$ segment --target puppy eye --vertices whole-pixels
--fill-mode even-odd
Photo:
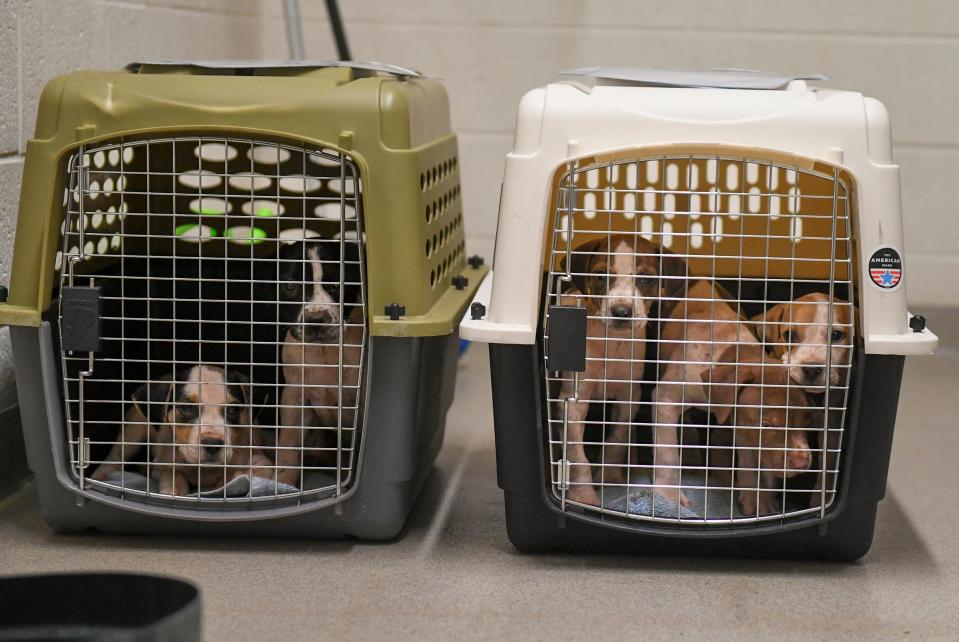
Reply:
[[[786,330],[783,335],[784,340],[788,343],[798,342],[798,338],[795,332],[791,330]]]
[[[238,423],[240,419],[241,411],[240,407],[233,406],[229,406],[226,411],[226,418],[228,422],[233,423]]]
[[[639,286],[644,287],[650,286],[654,284],[656,280],[654,277],[646,275],[641,276],[637,277],[637,282]]]
[[[196,408],[192,405],[181,405],[176,408],[175,416],[178,422],[187,422],[196,418]]]
[[[833,330],[831,337],[832,341],[840,341],[847,335],[841,330]]]
[[[283,289],[287,292],[295,292],[298,288],[298,284],[292,282],[288,282],[283,285]]]

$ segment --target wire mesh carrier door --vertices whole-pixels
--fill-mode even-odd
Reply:
[[[854,292],[850,235],[850,178],[837,168],[822,163],[802,168],[773,160],[712,153],[582,159],[558,171],[554,184],[552,225],[547,228],[547,274],[543,311],[545,416],[550,490],[563,509],[602,513],[606,518],[678,524],[700,527],[822,517],[836,499],[854,342]]]
[[[58,253],[61,366],[71,469],[80,487],[145,501],[176,502],[211,508],[250,502],[336,501],[354,484],[364,417],[367,354],[366,293],[359,173],[353,161],[338,152],[240,136],[197,135],[112,141],[78,150],[67,161],[68,185],[63,197],[62,250]]]

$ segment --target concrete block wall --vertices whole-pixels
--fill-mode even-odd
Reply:
[[[549,81],[561,69],[592,64],[628,64],[673,67],[750,67],[792,72],[818,71],[830,75],[834,86],[860,90],[887,103],[893,117],[896,160],[902,167],[910,296],[912,306],[959,301],[959,218],[948,194],[959,159],[959,128],[952,119],[959,96],[959,6],[954,0],[805,0],[742,0],[734,4],[699,0],[489,0],[480,4],[463,0],[340,0],[354,57],[407,64],[443,79],[449,87],[454,125],[461,135],[461,160],[468,240],[472,250],[490,254],[504,156],[510,147],[516,103],[526,90]],[[0,0],[0,185],[0,282],[7,281],[18,197],[23,147],[33,128],[37,96],[46,79],[73,68],[115,67],[137,58],[283,58],[288,55],[281,0]],[[302,2],[307,57],[324,59],[336,57],[322,2]],[[0,330],[0,411],[14,400],[6,333]]]

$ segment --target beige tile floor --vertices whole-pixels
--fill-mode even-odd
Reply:
[[[0,573],[87,569],[116,569],[176,574],[195,580],[204,590],[205,630],[207,640],[408,639],[758,639],[959,639],[959,505],[954,480],[959,444],[959,426],[953,405],[959,402],[959,328],[954,315],[946,317],[952,326],[935,328],[952,339],[936,358],[914,358],[907,361],[887,497],[881,504],[874,548],[862,561],[851,565],[758,561],[520,555],[507,542],[500,492],[496,486],[486,351],[475,345],[460,368],[456,403],[450,414],[446,445],[401,541],[375,545],[305,541],[237,541],[107,536],[57,536],[44,524],[30,487],[0,505]]]

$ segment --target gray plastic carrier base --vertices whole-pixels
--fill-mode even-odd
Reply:
[[[459,335],[416,338],[371,337],[367,418],[356,481],[344,499],[334,503],[310,501],[240,511],[234,510],[215,511],[152,504],[80,489],[69,467],[63,410],[52,330],[47,321],[38,328],[10,327],[20,408],[29,467],[34,472],[41,508],[46,520],[59,532],[97,531],[154,534],[293,537],[336,539],[351,536],[365,540],[389,540],[398,535],[443,443],[446,413],[452,401]]]

